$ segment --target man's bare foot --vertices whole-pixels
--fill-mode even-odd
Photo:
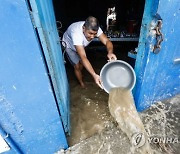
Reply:
[[[85,85],[82,81],[80,84],[82,88],[85,88]]]

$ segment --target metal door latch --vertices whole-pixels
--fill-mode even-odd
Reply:
[[[163,40],[163,35],[161,31],[162,25],[162,20],[157,20],[157,24],[154,30],[156,31],[156,44],[155,44],[153,49],[153,53],[158,54],[160,51],[161,47],[161,43]]]

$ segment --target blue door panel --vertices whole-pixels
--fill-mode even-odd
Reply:
[[[38,33],[43,49],[49,70],[55,92],[55,94],[60,112],[64,128],[66,132],[69,132],[70,128],[69,111],[69,89],[68,84],[65,67],[64,66],[64,60],[63,60],[61,48],[58,34],[57,30],[56,23],[52,1],[53,0],[29,0],[32,10],[33,17],[35,22],[35,25],[37,28]]]
[[[0,81],[0,126],[1,130],[0,133],[4,131],[1,135],[8,134],[5,139],[12,149],[6,153],[14,153],[18,151],[18,149],[24,153],[52,153],[57,151],[62,148],[67,148],[67,143],[63,128],[49,80],[44,63],[44,62],[30,18],[26,3],[25,1],[21,1],[15,0],[13,1],[5,0],[1,1],[0,10],[0,19],[1,23],[0,30]]]
[[[146,2],[142,25],[139,45],[139,49],[135,69],[137,77],[137,82],[136,86],[134,90],[136,105],[138,110],[141,111],[149,107],[153,103],[160,100],[166,99],[180,93],[180,77],[179,79],[180,71],[180,64],[175,64],[173,60],[180,58],[180,48],[179,44],[180,44],[179,38],[180,30],[180,17],[179,19],[180,11],[179,13],[180,4],[178,0],[172,1],[165,0],[161,1],[154,0],[156,1],[148,1]],[[152,46],[156,43],[155,38],[153,38],[151,34],[153,27],[153,23],[156,23],[160,18],[163,24],[161,32],[163,33],[164,39],[161,45],[161,51],[157,54],[153,53]]]

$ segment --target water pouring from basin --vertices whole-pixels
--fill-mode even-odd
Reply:
[[[115,61],[112,61],[106,64],[102,69],[100,73],[101,81],[102,81],[102,85],[107,93],[109,93],[109,97],[108,104],[110,112],[113,118],[115,119],[118,124],[119,128],[126,134],[131,142],[132,146],[131,151],[133,154],[137,149],[139,153],[144,154],[151,154],[152,152],[151,148],[148,142],[148,138],[145,129],[136,109],[133,97],[131,92],[134,87],[136,80],[135,72],[134,71],[132,67],[127,63],[123,61],[119,60]],[[141,140],[137,144],[137,138],[139,134],[142,134]]]
[[[116,61],[107,62],[109,63],[105,64],[101,70],[100,74],[101,82],[102,80],[102,85],[104,89],[108,94],[111,88],[121,87],[129,89],[130,91],[134,88],[136,81],[136,77],[135,73],[133,69],[127,62],[120,60],[114,60]]]

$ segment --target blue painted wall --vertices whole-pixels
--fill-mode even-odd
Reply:
[[[25,1],[12,0],[2,0],[0,7],[0,19],[1,23],[0,30],[0,92],[0,126],[2,130],[4,130],[15,143],[23,153],[52,153],[57,151],[62,148],[67,148],[67,143],[63,128],[57,108],[52,90],[46,70],[41,52],[29,15],[28,9]],[[8,153],[15,153],[15,149],[11,149]]]

